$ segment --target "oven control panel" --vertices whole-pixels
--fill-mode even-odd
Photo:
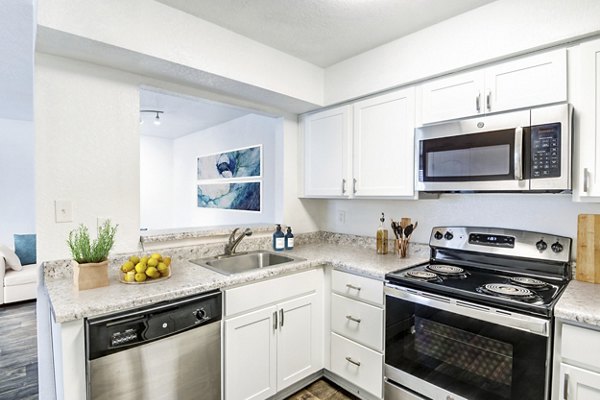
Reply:
[[[499,228],[473,227],[433,227],[429,243],[431,248],[463,250],[484,253],[490,253],[515,257],[519,257],[568,263],[571,249],[571,238],[554,235],[528,231]]]
[[[543,178],[560,177],[560,171],[561,167],[560,162],[560,149],[561,123],[559,123],[531,126],[531,178]]]

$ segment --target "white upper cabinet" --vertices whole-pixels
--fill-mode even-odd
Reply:
[[[415,96],[414,86],[357,102],[353,104],[309,115],[303,119],[304,145],[304,197],[334,198],[357,197],[395,197],[414,198],[414,112]]]
[[[352,106],[348,105],[316,113],[308,116],[303,120],[304,134],[304,175],[305,183],[304,194],[308,197],[347,197],[349,193],[349,166],[350,144],[351,138],[350,134],[352,119]]]
[[[580,50],[578,82],[578,94],[573,102],[576,113],[574,164],[574,199],[579,200],[600,201],[600,143],[600,39],[580,45]]]
[[[406,89],[354,103],[353,160],[353,193],[354,197],[371,196],[399,197],[414,195],[414,87]]]
[[[567,69],[566,48],[502,63],[474,71],[458,74],[424,83],[421,87],[421,123],[425,124],[473,116],[487,113],[504,111],[567,101]]]

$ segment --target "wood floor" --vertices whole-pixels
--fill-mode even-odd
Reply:
[[[0,305],[0,400],[29,400],[38,399],[37,343],[36,336],[36,301],[29,301],[20,303]]]
[[[285,400],[358,400],[357,397],[347,392],[335,384],[325,379],[320,379],[312,384],[289,397]]]

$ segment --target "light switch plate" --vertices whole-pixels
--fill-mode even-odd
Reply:
[[[72,222],[72,201],[56,200],[55,203],[55,222],[60,223]]]

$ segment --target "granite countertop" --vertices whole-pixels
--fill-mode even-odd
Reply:
[[[224,289],[238,285],[278,276],[307,270],[331,264],[336,269],[376,279],[383,280],[386,273],[425,262],[429,259],[429,247],[422,245],[413,245],[408,258],[401,258],[393,254],[377,255],[373,249],[342,242],[343,243],[322,243],[306,244],[286,253],[307,260],[228,276],[217,273],[190,262],[186,257],[175,257],[172,263],[172,276],[168,279],[154,283],[137,285],[120,283],[118,278],[118,261],[112,262],[109,274],[110,282],[109,286],[90,290],[78,291],[74,288],[70,275],[46,273],[45,284],[56,322],[62,323],[138,307],[216,289]]]
[[[568,321],[587,324],[596,327],[600,328],[600,284],[595,284],[573,280],[568,285],[566,289],[555,306],[554,311],[555,317],[568,322]]]

